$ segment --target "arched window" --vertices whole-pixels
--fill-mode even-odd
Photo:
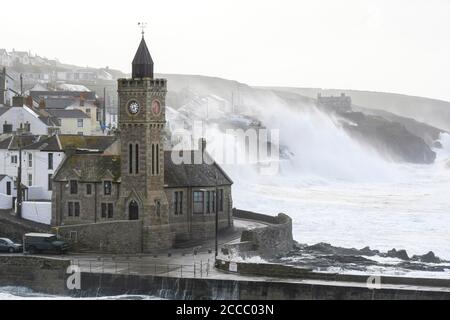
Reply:
[[[155,175],[155,146],[156,145],[152,144],[151,158],[152,167],[151,172],[152,170],[152,175]]]
[[[159,144],[156,144],[156,175],[159,175],[159,158],[160,160]]]
[[[128,161],[129,169],[129,174],[133,174],[133,145],[131,144],[129,144],[129,153],[128,157],[129,157]]]
[[[136,144],[135,147],[135,173],[138,174],[139,174],[139,144]]]

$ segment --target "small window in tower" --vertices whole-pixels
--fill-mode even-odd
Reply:
[[[156,215],[159,216],[160,216],[161,212],[161,204],[160,200],[155,200],[155,207]]]
[[[138,174],[139,174],[139,144],[136,144],[135,147],[135,173]]]
[[[151,147],[152,148],[151,153],[151,161],[152,169],[151,167],[152,175],[155,175],[155,146],[153,143]]]
[[[159,144],[156,144],[156,175],[159,175],[160,174],[159,161],[159,156],[160,158],[159,151]]]
[[[129,154],[128,156],[129,160],[128,158],[129,168],[129,174],[133,174],[133,145],[131,144],[129,144]]]

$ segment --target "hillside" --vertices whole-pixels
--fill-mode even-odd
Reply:
[[[450,102],[428,98],[389,93],[364,91],[341,89],[298,88],[286,88],[276,87],[272,89],[296,93],[312,98],[316,98],[318,93],[322,93],[322,95],[338,95],[343,92],[352,97],[352,101],[356,105],[371,109],[387,111],[396,115],[413,119],[450,132]]]

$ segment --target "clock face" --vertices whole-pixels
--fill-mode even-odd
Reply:
[[[140,110],[140,106],[138,102],[136,101],[130,101],[128,105],[128,109],[129,113],[133,115],[137,114]]]
[[[158,100],[154,100],[152,103],[151,109],[152,109],[153,114],[158,115],[160,113],[161,109],[161,105],[159,101]]]

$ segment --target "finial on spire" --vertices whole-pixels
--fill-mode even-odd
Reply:
[[[142,38],[144,38],[145,30],[146,26],[147,28],[147,23],[145,22],[139,22],[138,25],[141,29]]]

